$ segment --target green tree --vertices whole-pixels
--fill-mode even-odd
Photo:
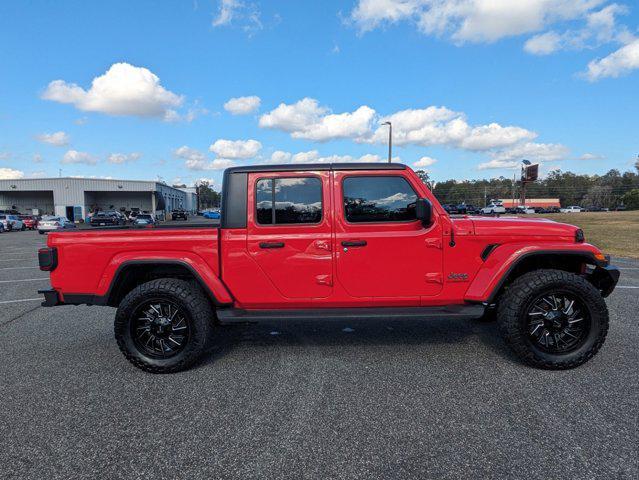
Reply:
[[[621,199],[624,205],[629,209],[639,209],[639,189],[638,188],[631,190],[623,195]]]

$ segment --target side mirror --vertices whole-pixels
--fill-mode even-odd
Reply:
[[[432,224],[432,206],[431,202],[427,199],[423,198],[418,198],[415,205],[416,213],[416,218],[421,221],[423,225],[427,227]]]

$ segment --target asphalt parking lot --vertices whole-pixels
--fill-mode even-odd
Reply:
[[[112,334],[114,310],[106,307],[40,307],[36,290],[48,287],[47,275],[37,269],[36,251],[47,239],[36,232],[0,233],[0,478],[416,478],[635,479],[639,477],[639,355],[638,351],[639,261],[614,259],[622,269],[621,285],[608,299],[612,323],[606,344],[595,358],[577,370],[557,372],[541,371],[524,366],[506,349],[493,324],[459,320],[423,321],[278,322],[221,328],[207,360],[190,371],[166,376],[149,375],[134,368],[121,356]]]

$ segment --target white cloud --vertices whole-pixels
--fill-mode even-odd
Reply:
[[[60,163],[67,164],[80,164],[93,165],[97,164],[97,158],[89,153],[76,151],[77,150],[68,150],[64,155]]]
[[[524,50],[531,54],[540,55],[547,55],[553,53],[559,49],[561,45],[562,39],[560,35],[553,31],[552,31],[534,36],[527,40],[524,45]]]
[[[142,154],[137,152],[136,152],[126,154],[122,153],[113,153],[109,155],[107,159],[109,163],[116,164],[123,164],[135,161],[142,157]]]
[[[234,115],[244,115],[249,114],[255,111],[260,107],[261,101],[260,97],[256,96],[246,96],[244,97],[237,97],[229,99],[224,105],[224,109]]]
[[[587,70],[584,75],[589,80],[594,82],[603,78],[610,77],[615,78],[627,74],[633,70],[639,69],[639,37],[614,52],[603,58],[591,61],[588,65]]]
[[[337,114],[330,113],[328,108],[320,106],[317,100],[310,98],[305,98],[293,104],[286,104],[282,103],[276,108],[270,112],[261,116],[259,122],[260,127],[283,130],[290,133],[293,138],[313,140],[322,142],[335,139],[359,137],[370,131],[371,123],[375,115],[375,111],[369,107],[363,105],[354,111]]]
[[[239,140],[233,141],[224,139],[220,139],[210,145],[209,150],[214,153],[219,157],[230,159],[247,159],[255,157],[262,147],[262,144],[258,141],[250,139],[248,140]]]
[[[4,180],[11,179],[19,179],[24,177],[25,176],[23,171],[18,170],[10,168],[2,167],[0,167],[0,179]]]
[[[205,154],[196,149],[191,148],[187,146],[181,146],[173,152],[176,157],[184,159],[185,167],[190,170],[195,170],[199,171],[208,170],[219,170],[234,166],[233,160],[220,158],[210,161],[207,158]]]
[[[512,145],[524,140],[530,140],[536,137],[536,133],[520,127],[512,126],[502,126],[497,123],[474,126],[469,125],[463,113],[452,111],[445,107],[430,106],[424,109],[411,109],[400,111],[380,119],[380,122],[391,121],[393,128],[393,143],[398,146],[411,144],[423,146],[444,145],[475,151],[487,150]],[[386,143],[388,138],[388,127],[382,125],[370,137],[358,139],[370,143]]]
[[[524,158],[534,162],[555,161],[564,159],[569,155],[569,150],[566,146],[559,144],[554,144],[526,142],[514,146],[510,148],[490,153],[491,160],[478,165],[479,170],[503,168],[518,168]]]
[[[112,65],[106,73],[93,79],[91,86],[87,91],[76,84],[68,83],[63,80],[55,80],[51,82],[42,94],[43,99],[72,104],[77,108],[83,111],[99,112],[110,115],[122,116],[129,115],[133,116],[167,118],[175,114],[171,113],[183,104],[183,97],[167,90],[160,83],[160,79],[148,69],[131,65],[127,63],[117,63]]]
[[[617,16],[627,13],[628,7],[606,0],[359,0],[350,14],[350,20],[361,34],[403,21],[414,25],[421,33],[445,39],[459,45],[466,43],[491,43],[509,37],[536,34],[525,42],[524,51],[536,55],[547,55],[560,50],[577,50],[596,47],[609,42],[629,43],[633,40],[628,28],[617,24]],[[633,48],[623,51],[613,59],[612,64],[636,65],[630,58]],[[592,61],[588,76],[595,79],[600,77],[597,63]],[[617,76],[614,65],[611,74],[602,76]],[[626,57],[625,61],[618,57]]]
[[[333,155],[323,156],[316,150],[305,151],[292,154],[292,153],[279,150],[280,151],[274,151],[267,163],[290,163],[297,164],[320,163],[362,163],[383,162],[388,161],[386,157],[381,157],[375,154],[366,154],[356,157],[349,155]],[[397,163],[401,161],[399,157],[393,157],[393,162]]]
[[[387,24],[391,24],[403,20],[408,20],[416,24],[422,33],[448,37],[457,43],[470,42],[493,42],[501,38],[539,31],[552,24],[564,21],[580,19],[606,1],[604,0],[530,0],[522,1],[500,0],[360,0],[351,13],[351,19],[362,33]]]
[[[617,4],[611,4],[599,10],[585,15],[585,26],[575,30],[570,29],[560,34],[555,31],[551,31],[536,35],[525,42],[524,50],[534,55],[547,55],[560,50],[578,50],[600,46],[601,44],[616,41],[623,41],[629,35],[627,28],[616,24],[616,16],[627,13],[627,8]]]
[[[237,0],[219,0],[218,15],[212,21],[213,27],[231,26],[236,25],[250,35],[255,32],[262,29],[261,14],[256,4],[250,2]]]
[[[56,146],[65,146],[70,142],[70,138],[68,134],[62,131],[51,133],[43,133],[36,136],[37,140],[43,143]]]
[[[288,152],[277,150],[272,153],[270,158],[269,161],[271,163],[278,164],[290,162],[292,154]]]
[[[578,160],[601,160],[606,158],[602,155],[590,153],[585,153],[579,157],[578,156]]]
[[[435,163],[437,162],[437,160],[433,158],[427,156],[423,156],[417,161],[413,163],[413,166],[419,168],[423,168],[431,166]]]

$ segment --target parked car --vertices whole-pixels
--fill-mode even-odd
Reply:
[[[452,214],[457,214],[459,213],[456,205],[450,204],[442,204],[442,207],[447,213]]]
[[[19,217],[25,226],[26,229],[33,230],[37,228],[37,225],[38,219],[36,216],[28,215],[20,215]]]
[[[584,210],[582,207],[578,206],[568,206],[568,207],[560,209],[560,212],[563,213],[578,213],[584,211]]]
[[[135,220],[133,222],[134,225],[154,225],[158,222],[157,221],[154,215],[150,214],[142,213],[138,213],[136,216]]]
[[[76,228],[76,225],[65,217],[61,216],[44,216],[38,223],[37,227],[39,234],[47,233],[53,231],[69,229],[73,229]]]
[[[614,209],[617,211],[626,211],[627,207],[624,205],[619,205]]]
[[[0,223],[0,233],[4,233],[5,231],[4,225],[1,221]]]
[[[126,221],[125,217],[120,213],[116,211],[107,211],[105,212],[99,212],[95,214],[91,217],[90,224],[92,227],[103,226],[116,226],[125,225]]]
[[[9,231],[13,231],[20,230],[24,231],[26,228],[25,224],[19,219],[18,215],[6,214],[2,214],[0,217],[0,222],[3,223],[5,230]]]
[[[506,209],[501,201],[497,200],[491,200],[491,202],[485,207],[481,209],[480,213],[485,214],[501,214],[506,213]]]
[[[179,209],[175,209],[177,210],[173,210],[171,214],[174,221],[179,219],[188,220],[188,214],[185,210]]]
[[[479,213],[480,209],[472,204],[467,204],[463,203],[456,206],[458,213],[463,214],[475,214]]]
[[[605,299],[616,287],[620,274],[600,249],[584,241],[583,231],[575,226],[534,218],[461,218],[442,215],[436,199],[413,170],[403,164],[361,163],[349,164],[240,166],[224,171],[224,216],[220,227],[156,229],[151,236],[143,229],[125,228],[109,232],[53,233],[38,254],[40,269],[51,272],[51,289],[43,290],[45,306],[75,304],[115,306],[114,336],[126,359],[136,367],[152,373],[169,373],[187,369],[203,357],[218,325],[259,321],[309,319],[316,321],[357,316],[382,319],[478,318],[495,310],[500,329],[513,352],[529,365],[546,369],[572,369],[592,359],[604,342],[610,321]]]
[[[515,209],[515,213],[520,214],[534,214],[536,210],[532,207],[524,205],[518,205]]]
[[[220,219],[221,217],[220,211],[218,210],[213,210],[211,211],[205,211],[203,215],[204,218],[211,219]]]

